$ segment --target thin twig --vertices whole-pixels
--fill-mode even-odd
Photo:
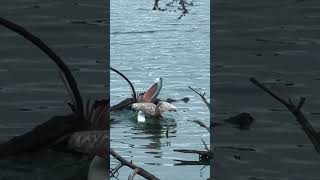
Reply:
[[[195,123],[202,127],[204,127],[210,134],[210,128],[202,122],[199,120],[188,120]]]
[[[201,94],[189,86],[187,87],[190,89],[200,96],[206,105],[209,110],[210,110],[210,104],[206,98],[205,98],[203,94]]]
[[[203,139],[200,140],[202,141],[204,145],[206,150],[209,152],[210,151]]]

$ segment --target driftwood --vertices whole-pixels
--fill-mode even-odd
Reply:
[[[160,179],[156,177],[152,174],[142,168],[137,166],[131,162],[128,161],[121,156],[117,153],[111,148],[110,149],[110,154],[114,157],[119,161],[120,161],[122,165],[126,166],[134,170],[134,172],[145,178],[149,180],[158,180]],[[132,179],[134,175],[132,173]],[[129,177],[130,179],[130,176]]]
[[[270,90],[265,86],[255,79],[254,78],[250,78],[250,81],[258,87],[260,88],[277,100],[287,108],[296,118],[296,119],[301,126],[303,130],[306,134],[307,136],[313,144],[315,149],[319,154],[320,152],[320,139],[318,131],[317,133],[316,131],[305,117],[301,110],[300,110],[302,107],[306,99],[303,97],[301,97],[299,102],[297,105],[293,104],[292,100],[290,99],[287,101],[282,98],[281,98]]]

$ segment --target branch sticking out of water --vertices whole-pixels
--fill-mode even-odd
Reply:
[[[125,79],[128,83],[132,91],[132,98],[133,96],[135,103],[137,100],[137,95],[134,87],[132,83],[124,74],[117,70],[111,67],[110,68],[110,69],[118,74]]]
[[[138,174],[143,177],[149,180],[158,180],[160,179],[156,177],[152,174],[142,168],[137,166],[131,162],[130,162],[125,159],[120,155],[117,153],[111,148],[110,149],[110,154],[114,157],[124,165],[134,170],[134,173],[135,171],[137,175]],[[133,178],[134,174],[132,177]]]
[[[210,112],[210,104],[206,98],[205,97],[205,93],[202,94],[198,92],[194,89],[192,87],[188,86],[188,88],[195,92],[197,94],[201,97],[203,101],[206,105]]]
[[[195,123],[202,127],[204,127],[210,134],[210,128],[202,122],[199,120],[188,120]]]
[[[51,49],[41,40],[40,39],[29,32],[24,28],[16,24],[5,19],[0,17],[0,25],[1,25],[19,34],[25,38],[26,39],[30,41],[39,48],[53,60],[63,73],[64,77],[68,83],[68,87],[70,87],[70,89],[73,95],[72,96],[75,100],[76,112],[79,117],[80,115],[80,119],[84,120],[83,108],[83,104],[81,95],[77,85],[77,83],[70,70],[68,67],[58,55]]]
[[[316,151],[320,154],[320,139],[318,134],[309,122],[305,117],[301,110],[300,110],[304,103],[305,102],[305,98],[303,97],[301,97],[299,102],[298,105],[293,104],[293,103],[290,99],[287,101],[277,95],[270,90],[265,86],[255,79],[254,78],[250,78],[250,81],[255,85],[260,88],[267,93],[277,100],[282,104],[287,107],[287,108],[296,118],[296,119],[301,126],[304,131],[310,140],[313,144]]]

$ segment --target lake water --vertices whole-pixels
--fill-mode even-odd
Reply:
[[[66,2],[62,0],[54,1],[48,0],[40,1],[3,0],[0,4],[0,16],[20,24],[48,44],[69,66],[77,81],[84,100],[90,97],[94,99],[102,99],[106,97],[106,71],[105,45],[105,32],[106,26],[102,23],[105,19],[105,4],[101,1],[90,1],[90,5],[87,1],[70,1]],[[2,142],[14,136],[19,135],[48,120],[55,115],[65,115],[71,112],[67,104],[70,100],[61,81],[55,64],[36,47],[15,33],[1,26],[0,27],[0,141]],[[78,159],[65,154],[48,152],[30,157],[24,157],[4,159],[0,160],[1,171],[0,179],[64,179],[78,173],[80,167],[86,164],[84,159]]]
[[[320,61],[319,44],[320,40],[319,31],[320,4],[318,0],[302,1],[285,0],[280,2],[275,0],[267,1],[244,0],[240,3],[236,0],[225,1],[217,0],[214,4],[214,49],[215,53],[213,70],[215,83],[213,85],[214,93],[215,122],[225,124],[215,128],[214,143],[216,149],[215,154],[214,175],[216,179],[241,180],[287,180],[301,180],[305,179],[314,180],[319,179],[320,156],[316,152],[293,115],[287,111],[285,107],[249,81],[249,77],[254,77],[285,99],[291,97],[296,103],[301,95],[307,98],[306,102],[302,109],[312,125],[319,131],[320,124],[319,117],[319,73]],[[221,121],[240,112],[250,112],[255,119],[250,130],[240,130]],[[220,146],[231,146],[241,148],[251,148],[256,151],[242,151],[234,149],[224,149]]]
[[[209,39],[210,35],[209,26],[210,22],[209,13],[209,0],[194,1],[194,6],[189,8],[189,14],[178,21],[179,12],[170,11],[152,11],[154,1],[146,0],[136,1],[114,0],[111,3],[111,66],[125,74],[133,83],[137,91],[142,92],[152,84],[154,79],[159,77],[163,77],[163,86],[158,98],[177,98],[190,97],[189,103],[180,102],[174,103],[179,111],[165,114],[163,119],[151,119],[145,123],[137,123],[136,112],[128,110],[112,113],[110,118],[114,119],[111,125],[111,146],[120,154],[137,165],[144,168],[158,177],[165,180],[173,179],[177,180],[182,179],[203,180],[209,177],[209,166],[178,166],[179,160],[198,161],[198,156],[174,152],[173,149],[189,149],[204,150],[201,138],[208,144],[210,139],[208,131],[187,120],[198,119],[209,125],[209,112],[202,100],[187,87],[190,86],[201,92],[206,92],[206,96],[210,99],[209,70],[209,50],[210,46]],[[131,92],[126,82],[118,75],[111,71],[111,95],[111,106],[130,96]],[[127,168],[121,168],[118,179],[127,179],[132,170]],[[117,162],[111,158],[111,166],[115,167]],[[168,139],[166,136],[166,132],[169,127]]]

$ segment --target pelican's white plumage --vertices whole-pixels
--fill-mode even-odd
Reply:
[[[138,117],[137,115],[138,122],[145,122],[145,116],[151,116],[156,117],[167,111],[176,111],[177,109],[174,105],[164,101],[161,101],[156,104],[154,102],[159,94],[162,87],[162,77],[155,79],[154,84],[148,88],[148,90],[143,93],[138,94],[138,99],[137,103],[133,103],[131,106],[131,109],[138,111]]]
[[[153,103],[133,103],[131,106],[132,109],[138,111],[138,122],[144,122],[145,120],[145,115],[150,116],[156,117],[161,115],[163,113],[169,111],[176,111],[177,109],[174,105],[164,101],[160,101],[157,105]]]

